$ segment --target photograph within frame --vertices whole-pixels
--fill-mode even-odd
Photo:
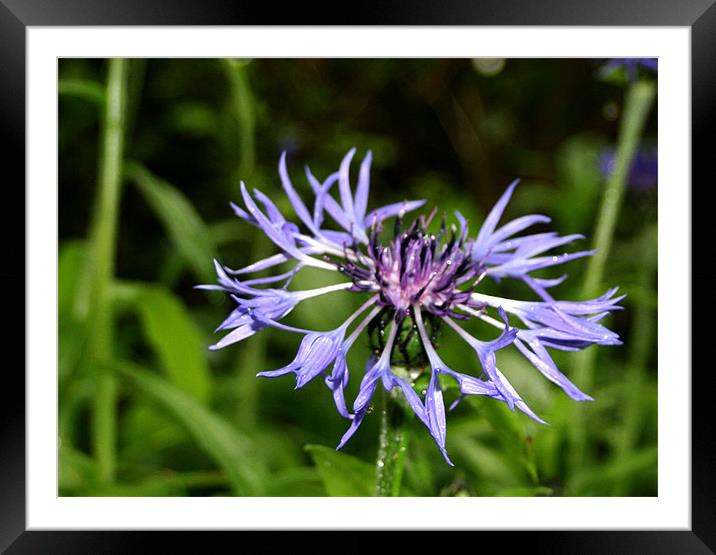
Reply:
[[[60,496],[496,496],[657,496],[656,357],[657,59],[458,58],[428,59],[60,59],[58,63],[59,123],[59,226]],[[213,340],[205,321],[228,309],[215,294],[204,297],[193,285],[223,290],[239,303]],[[279,251],[290,255],[288,264],[270,265],[274,277],[256,277],[228,267],[256,267],[251,256],[270,262]],[[303,329],[336,331],[295,335],[270,333],[262,319]],[[295,376],[301,397],[282,384],[256,380],[255,373],[268,367],[267,377]],[[469,409],[450,411],[459,432],[446,434],[445,410],[464,400]],[[114,432],[93,435],[112,405]],[[104,302],[90,297],[98,279],[107,281]],[[221,207],[213,196],[233,196],[239,208]],[[308,182],[295,163],[311,155]],[[592,383],[597,403],[575,383]],[[611,313],[616,332],[595,320]],[[99,267],[111,261],[114,275],[101,277]],[[312,248],[310,255],[298,254],[293,245]],[[370,354],[385,366],[365,366]],[[600,345],[617,347],[595,358]],[[378,437],[397,439],[377,449]],[[108,391],[97,385],[105,379],[115,383]],[[275,230],[293,229],[284,241]],[[622,346],[621,336],[640,339]],[[226,216],[249,220],[243,227]],[[217,284],[211,261],[219,262]]]
[[[496,44],[494,40],[495,35],[490,35],[490,29],[480,33],[479,37],[485,44],[489,43]],[[456,48],[454,43],[443,42],[439,53],[443,54],[452,48],[454,52],[455,48]],[[251,40],[251,43],[256,44],[256,36],[252,36],[250,32],[248,33],[243,33],[242,36],[247,41],[247,45]],[[289,33],[283,32],[282,35],[283,39],[289,42],[295,42],[295,37],[291,36],[290,31]],[[528,34],[523,36],[526,40],[530,40],[531,38],[529,34],[537,31],[533,29],[534,30],[528,30]],[[279,49],[275,42],[272,47],[268,47],[267,54],[271,54],[271,48]],[[304,48],[307,50],[313,47],[314,51],[317,47],[314,45],[306,44]],[[656,521],[651,516],[648,520],[653,523],[658,521]],[[635,503],[640,503],[644,502],[644,500],[634,500]],[[407,51],[409,47],[406,47],[404,42],[402,47]],[[671,492],[676,491],[675,487],[672,483],[672,487]],[[72,500],[63,498],[63,502],[69,502]],[[112,36],[105,33],[102,35],[106,37],[110,37]],[[330,30],[326,30],[327,36],[330,36]],[[491,54],[489,47],[486,51],[486,53]],[[174,30],[168,30],[168,32],[173,33],[176,31]],[[634,30],[637,32],[642,32],[645,30]],[[518,503],[521,501],[518,499],[513,500]],[[661,484],[660,482],[660,499],[661,497]],[[89,31],[88,37],[91,36],[91,31],[87,30]],[[617,48],[616,42],[612,47]],[[403,54],[399,50],[396,54]],[[377,31],[374,32],[378,35],[381,33]],[[457,38],[456,40],[458,43],[461,39]],[[645,51],[649,46],[644,46]],[[641,44],[645,44],[644,42],[640,40]],[[662,120],[660,112],[660,123]],[[619,34],[615,35],[612,32],[612,36],[616,36]],[[413,52],[420,52],[414,49]],[[247,53],[256,54],[250,52],[250,49]],[[165,48],[167,43],[163,43]],[[315,501],[320,503],[320,499]],[[652,51],[655,51],[652,45]],[[639,511],[644,515],[643,511]],[[660,91],[660,98],[661,96],[661,89]],[[585,34],[581,33],[580,36]],[[371,52],[367,52],[368,55]],[[667,494],[669,491],[667,488]],[[155,501],[159,502],[158,500],[154,500]],[[555,39],[555,44],[557,42]],[[375,39],[375,35],[373,38]],[[662,466],[660,463],[660,467]],[[661,62],[661,55],[660,60]]]

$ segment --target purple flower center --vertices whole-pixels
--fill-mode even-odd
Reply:
[[[405,230],[401,230],[401,222],[397,222],[394,238],[387,244],[380,244],[381,227],[375,225],[370,234],[366,255],[354,256],[359,262],[340,265],[340,269],[354,280],[354,290],[375,292],[379,293],[378,304],[393,310],[399,322],[410,313],[411,308],[417,307],[437,316],[451,315],[461,317],[452,310],[457,304],[471,304],[470,295],[483,273],[471,262],[470,248],[465,248],[465,232],[458,233],[453,227],[448,234],[444,221],[438,233],[434,234],[426,231],[432,217],[426,219],[422,217],[416,220]]]

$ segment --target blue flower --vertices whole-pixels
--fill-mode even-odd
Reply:
[[[566,278],[546,279],[533,276],[533,272],[592,254],[591,250],[556,254],[552,251],[582,237],[575,235],[562,236],[550,231],[516,236],[533,226],[551,221],[544,215],[527,215],[498,226],[518,182],[512,183],[486,218],[477,235],[471,240],[467,221],[456,212],[457,225],[448,226],[444,215],[438,233],[427,231],[436,211],[405,224],[406,214],[422,206],[425,201],[403,201],[368,211],[370,151],[361,163],[355,192],[349,180],[349,167],[355,152],[353,148],[344,158],[338,170],[320,182],[307,167],[306,176],[315,197],[312,208],[305,204],[289,179],[284,153],[279,162],[279,178],[302,227],[286,219],[269,197],[240,184],[245,208],[231,204],[237,216],[260,229],[281,252],[235,271],[215,262],[219,284],[198,286],[227,292],[238,305],[216,330],[229,331],[212,349],[218,349],[243,340],[267,327],[277,327],[303,336],[294,360],[279,369],[259,372],[259,376],[274,378],[293,373],[299,389],[322,374],[340,415],[351,421],[338,445],[339,449],[356,433],[370,408],[373,395],[379,384],[387,391],[398,389],[420,421],[425,425],[447,462],[451,464],[446,447],[446,413],[441,380],[456,380],[461,395],[456,404],[466,395],[480,395],[506,403],[511,410],[519,410],[537,422],[544,423],[527,405],[498,366],[497,352],[512,345],[543,375],[576,401],[591,400],[558,369],[547,349],[574,351],[593,345],[620,345],[618,336],[598,322],[608,313],[619,308],[615,288],[598,298],[584,301],[556,301],[548,291]],[[304,330],[280,323],[302,301],[344,290],[363,297],[365,302],[338,327],[327,331]],[[455,331],[473,351],[482,371],[477,377],[448,367],[436,352],[432,333],[443,324]],[[344,396],[350,373],[345,357],[357,338],[377,325],[381,326],[380,343],[369,358],[356,397],[350,407]],[[534,292],[536,300],[518,300],[483,294],[479,285],[484,279],[513,279],[521,281]],[[295,273],[308,266],[333,272],[344,281],[314,289],[293,292],[288,288]],[[415,390],[408,346],[415,335],[431,370],[426,391],[420,394]],[[469,334],[458,322],[476,318],[495,327],[497,338],[478,339]],[[243,281],[243,275],[289,262],[294,267],[279,275]],[[395,218],[392,238],[384,238],[385,220]],[[328,215],[339,229],[324,228]],[[338,199],[330,192],[338,184]],[[510,314],[519,325],[510,324]]]
[[[656,148],[639,148],[632,161],[628,177],[627,185],[631,189],[637,191],[650,191],[656,189],[658,182],[658,157]],[[616,158],[616,150],[613,148],[607,148],[600,154],[599,161],[599,169],[604,179],[608,179],[613,171]]]
[[[638,77],[639,67],[649,72],[658,73],[658,58],[612,58],[600,68],[601,75],[607,75],[615,71],[623,68],[629,81],[635,81]]]

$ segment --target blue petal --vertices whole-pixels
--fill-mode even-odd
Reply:
[[[323,219],[322,214],[323,210],[329,213],[336,223],[349,232],[351,228],[351,220],[341,207],[329,194],[330,187],[338,180],[339,176],[338,171],[327,178],[322,186],[312,174],[307,166],[306,171],[309,182],[316,195],[316,204],[314,208],[314,220],[319,226]]]
[[[426,200],[419,200],[417,201],[406,201],[395,203],[381,207],[370,212],[365,219],[366,226],[371,226],[375,223],[377,223],[392,217],[401,215],[419,208],[425,204]]]
[[[364,221],[367,207],[370,184],[370,170],[372,158],[372,153],[369,149],[360,167],[359,178],[356,190],[354,208],[355,212],[356,222],[364,226]]]
[[[255,219],[248,213],[234,203],[230,202],[231,207],[237,216],[244,220],[253,225],[257,225]]]
[[[349,428],[342,437],[336,449],[341,449],[354,434],[360,426],[368,410],[369,404],[383,371],[376,362],[371,369],[367,371],[362,380],[360,386],[359,393],[353,405],[354,413],[353,420]]]
[[[253,192],[255,197],[262,203],[271,222],[279,229],[283,228],[285,224],[293,225],[293,229],[298,229],[295,225],[287,221],[273,201],[261,191],[258,189],[254,188]]]
[[[488,271],[491,276],[506,276],[519,278],[525,274],[536,270],[558,265],[580,258],[593,255],[595,251],[582,251],[574,253],[551,256],[547,256],[528,259],[520,257],[513,256],[512,259],[498,266],[491,267]]]
[[[286,166],[286,152],[284,151],[281,156],[279,163],[279,173],[283,188],[294,210],[298,216],[311,231],[315,233],[318,231],[305,205],[294,188],[289,177]]]
[[[518,330],[509,327],[507,317],[501,307],[498,310],[502,319],[506,324],[500,336],[496,339],[489,342],[485,342],[478,340],[472,336],[451,319],[447,318],[444,320],[451,327],[474,349],[477,356],[484,371],[507,403],[510,409],[513,410],[518,397],[511,393],[511,388],[506,386],[501,377],[501,374],[497,371],[495,351],[510,345],[514,340],[517,335]]]
[[[461,400],[463,395],[477,395],[486,396],[499,401],[506,402],[505,398],[495,386],[492,382],[479,379],[473,376],[459,373],[450,370],[446,372],[453,377],[459,384],[461,393],[461,398],[451,405],[451,410]],[[540,423],[547,424],[535,414],[519,396],[505,376],[497,369],[498,376],[507,389],[510,396],[515,399],[514,406],[531,418]]]
[[[248,324],[238,327],[224,337],[218,342],[216,344],[209,347],[210,350],[218,350],[247,338],[266,326],[254,321],[250,324]]]
[[[339,171],[339,189],[341,201],[344,212],[348,217],[351,223],[355,225],[356,221],[350,184],[349,171],[350,163],[357,149],[352,148],[342,160]]]
[[[489,239],[490,244],[496,244],[513,235],[529,227],[538,223],[548,223],[552,220],[549,217],[541,215],[527,215],[515,219],[501,227],[501,228],[494,232]]]
[[[483,224],[473,245],[473,255],[476,260],[479,260],[487,254],[489,247],[489,239],[496,227],[504,211],[519,180],[516,180],[511,183],[488,215]]]
[[[293,239],[290,235],[283,233],[274,225],[275,221],[269,220],[259,209],[251,197],[243,181],[241,187],[242,196],[249,212],[255,219],[260,227],[269,238],[280,247],[284,249],[289,254],[293,254],[289,251],[296,247],[295,246]]]
[[[528,341],[531,351],[518,339],[515,344],[518,349],[529,361],[536,368],[548,379],[557,385],[571,398],[578,401],[582,401],[593,400],[593,398],[583,392],[566,377],[557,367],[550,355],[537,339],[533,339]]]
[[[429,430],[449,466],[454,466],[447,454],[446,447],[446,427],[445,410],[442,391],[439,383],[437,370],[433,369],[429,385],[426,394],[425,405],[425,409],[427,424]]]
[[[335,359],[338,354],[340,345],[344,338],[345,328],[343,326],[328,332],[309,332],[304,336],[294,359],[290,364],[278,370],[261,372],[256,375],[266,377],[276,377],[291,372],[296,373],[296,388],[302,387],[326,369]]]
[[[390,376],[390,381],[391,387],[387,389],[392,389],[392,387],[400,387],[411,408],[416,415],[424,424],[428,425],[426,417],[425,408],[417,393],[414,390],[412,386],[405,381],[391,373]]]
[[[342,348],[335,360],[333,369],[331,375],[326,377],[325,382],[327,386],[331,389],[336,407],[339,413],[350,420],[351,416],[347,408],[344,394],[344,390],[348,381],[348,372],[345,353]]]

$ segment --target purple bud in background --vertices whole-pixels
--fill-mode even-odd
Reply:
[[[632,162],[627,183],[627,187],[633,190],[646,191],[656,190],[658,182],[658,160],[657,149],[655,148],[642,148],[637,151]],[[607,148],[601,154],[599,158],[599,169],[605,180],[609,178],[614,168],[616,157],[616,150],[613,148]]]
[[[629,80],[633,82],[638,78],[640,68],[647,73],[658,73],[658,58],[612,58],[600,68],[600,74],[605,77],[613,72],[623,68]]]

